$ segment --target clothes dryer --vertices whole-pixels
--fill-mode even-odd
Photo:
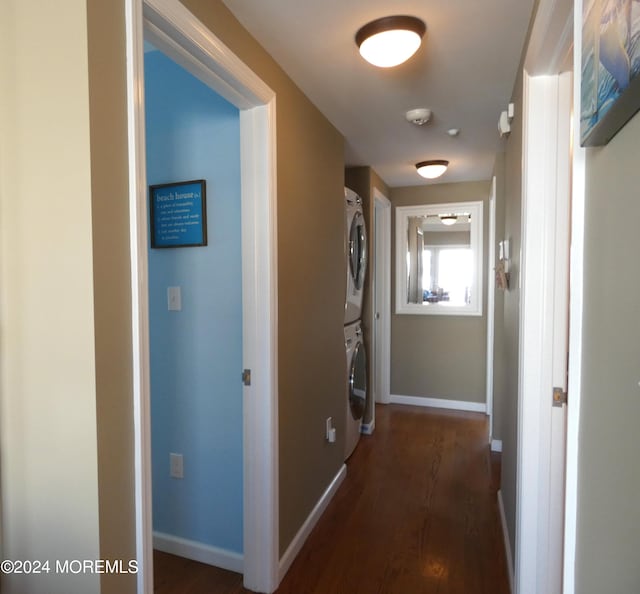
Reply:
[[[346,251],[347,260],[346,265],[347,282],[346,286],[345,315],[344,325],[352,323],[361,318],[363,290],[366,272],[367,260],[367,235],[362,200],[353,190],[345,187],[345,229]]]
[[[358,320],[357,322],[344,327],[346,355],[347,377],[345,410],[346,414],[345,447],[345,460],[351,455],[356,447],[360,437],[362,421],[365,410],[367,398],[367,360],[361,324]]]

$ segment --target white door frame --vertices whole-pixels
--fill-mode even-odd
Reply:
[[[135,448],[136,545],[139,568],[137,590],[139,594],[153,594],[152,555],[150,410],[146,176],[144,105],[143,43],[145,36],[171,57],[240,110],[243,317],[243,365],[252,370],[251,386],[243,387],[243,514],[244,536],[243,568],[245,588],[270,593],[277,587],[279,552],[277,381],[276,154],[275,93],[177,0],[126,0],[131,238]]]
[[[374,225],[374,264],[372,284],[372,292],[373,296],[371,325],[373,329],[372,346],[372,359],[374,363],[374,392],[376,402],[388,404],[390,400],[390,326],[391,306],[390,302],[391,286],[391,201],[375,187],[373,191],[374,205],[373,221]]]
[[[522,225],[522,264],[519,395],[517,543],[516,552],[516,581],[518,594],[559,592],[562,580],[565,440],[564,419],[565,409],[552,407],[552,393],[555,386],[566,389],[567,335],[569,308],[568,296],[569,276],[568,261],[570,230],[569,214],[570,202],[569,182],[570,168],[570,74],[530,77],[526,72],[524,77],[525,99],[524,106],[525,132]]]
[[[572,161],[558,165],[558,126],[567,126],[569,114],[559,109],[564,82],[559,74],[561,65],[572,46],[574,25],[572,0],[541,0],[533,27],[527,56],[525,60],[523,115],[522,245],[520,311],[520,351],[519,378],[515,588],[516,594],[547,594],[555,571],[551,551],[564,557],[560,562],[564,578],[564,591],[569,594],[568,577],[573,575],[572,554],[567,548],[567,543],[575,540],[575,527],[567,519],[576,514],[569,497],[570,486],[567,482],[564,500],[559,503],[565,510],[564,543],[560,542],[550,529],[556,502],[550,501],[551,476],[553,471],[552,440],[554,424],[551,402],[554,379],[554,314],[558,301],[555,288],[561,281],[566,287],[569,280],[566,270],[562,281],[556,277],[556,243],[567,245],[571,235],[571,297],[569,317],[572,330],[581,324],[582,282],[572,274],[582,261],[581,232],[576,226],[583,224],[578,212],[585,197],[576,184],[575,175],[582,175],[578,163],[582,152],[574,146]],[[579,405],[579,387],[571,381],[580,372],[575,363],[581,359],[580,341],[570,339],[569,391],[570,405],[567,451],[577,451],[577,426],[571,431],[571,410]],[[558,203],[566,199],[558,189],[558,180],[568,175],[567,168],[573,168],[572,228],[556,216]],[[577,473],[577,456],[567,456],[567,476]]]
[[[491,183],[491,193],[489,199],[489,228],[487,270],[487,342],[486,365],[486,413],[489,417],[489,442],[493,444],[493,402],[494,380],[494,348],[495,326],[495,271],[496,223],[496,177],[493,175]]]
[[[575,593],[575,562],[577,542],[577,505],[579,430],[581,397],[582,369],[582,346],[584,238],[585,182],[585,149],[580,146],[580,125],[573,125],[572,173],[571,177],[572,191],[571,216],[570,274],[569,333],[568,396],[570,404],[567,416],[567,434],[565,490],[564,545],[563,589],[565,594]],[[574,0],[573,29],[573,114],[581,114],[582,12],[582,0]]]
[[[547,575],[546,556],[541,548],[549,545],[548,525],[550,512],[548,504],[550,461],[550,421],[552,384],[554,251],[557,239],[555,225],[555,178],[557,113],[554,108],[557,96],[557,79],[553,76],[530,77],[525,71],[524,78],[523,183],[521,241],[520,347],[518,401],[518,445],[515,579],[517,594],[542,594],[541,584],[546,583]]]

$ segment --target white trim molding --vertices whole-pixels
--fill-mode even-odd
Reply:
[[[340,486],[346,477],[347,469],[344,463],[316,504],[311,512],[289,545],[280,561],[279,568],[279,582],[282,580],[313,529],[324,512]]]
[[[244,553],[245,561],[244,584],[247,589],[269,591],[276,588],[279,538],[278,438],[277,307],[277,282],[276,211],[275,96],[268,104],[240,112],[241,148],[243,287],[243,355],[244,367],[252,370],[252,385],[243,387],[244,515]]]
[[[363,423],[360,430],[361,434],[368,435],[372,435],[375,429],[375,420],[373,420],[369,423]]]
[[[520,348],[518,406],[518,445],[515,570],[518,594],[543,594],[562,590],[563,575],[565,435],[564,409],[553,407],[551,401],[553,386],[566,387],[569,278],[568,271],[570,180],[570,75],[532,77],[524,72],[522,214],[522,252],[520,310]]]
[[[486,403],[473,402],[457,400],[452,400],[430,397],[412,396],[398,395],[392,394],[390,397],[390,403],[394,404],[409,405],[423,407],[428,407],[453,410],[473,412],[486,413]]]
[[[586,149],[580,146],[580,126],[573,124],[573,144],[571,210],[570,300],[568,387],[568,399],[567,418],[564,547],[563,592],[570,593],[575,592],[575,567],[577,544],[577,520],[579,456],[579,438],[582,373],[582,330],[584,283],[584,236],[585,214],[585,169]],[[583,4],[582,0],[576,0],[574,4],[574,16],[573,114],[580,114],[581,100],[582,18]]]
[[[487,339],[486,372],[486,397],[487,413],[489,417],[489,436],[493,433],[493,412],[494,372],[495,336],[495,272],[496,260],[495,256],[496,236],[496,176],[493,175],[491,185],[491,192],[489,200],[489,232],[487,266],[486,274],[487,280]]]
[[[243,555],[239,553],[220,548],[196,541],[190,540],[164,533],[154,531],[153,536],[153,547],[157,550],[217,567],[238,573],[243,573]]]
[[[145,140],[143,19],[142,0],[126,0],[127,103],[128,135],[128,159],[132,310],[131,314],[132,334],[132,368],[134,423],[135,505],[136,555],[138,564],[137,594],[153,594],[152,508],[150,378],[148,287],[146,177],[146,144]]]
[[[375,187],[373,191],[374,203],[374,255],[375,271],[372,281],[372,287],[373,301],[371,326],[374,330],[373,335],[371,360],[375,362],[379,375],[374,370],[374,391],[375,401],[384,404],[389,403],[390,393],[391,296],[391,202]]]
[[[563,552],[563,540],[575,542],[575,526],[560,519],[567,496],[561,492],[564,449],[576,452],[578,435],[570,430],[563,439],[559,436],[565,421],[557,418],[563,411],[550,405],[553,386],[566,387],[566,344],[559,348],[558,334],[570,327],[573,337],[581,325],[575,300],[582,301],[582,287],[571,278],[571,304],[567,305],[565,296],[569,283],[565,268],[568,259],[564,251],[569,244],[570,231],[565,212],[569,184],[572,179],[575,191],[583,182],[583,173],[579,168],[570,173],[570,104],[565,69],[572,70],[567,58],[574,52],[576,75],[580,72],[580,46],[571,47],[574,16],[580,23],[582,2],[569,0],[540,0],[532,28],[524,65],[523,88],[521,272],[519,351],[518,427],[515,547],[515,588],[518,594],[545,594],[549,592],[572,592],[573,551]],[[582,243],[582,229],[577,229],[574,222],[571,252],[571,271],[576,272],[574,261],[582,265]],[[581,358],[581,345],[570,339],[570,375],[573,363]],[[566,458],[567,477],[575,476],[578,458]],[[571,198],[575,216],[584,199],[584,193],[579,191]],[[573,143],[573,166],[585,152]],[[574,140],[579,137],[578,109],[573,117]],[[575,33],[576,41],[581,37],[581,24]],[[579,105],[579,91],[574,97],[574,106]],[[570,399],[569,412],[576,404]]]
[[[548,505],[544,498],[549,492],[549,467],[550,451],[549,418],[551,413],[553,313],[553,251],[555,247],[555,178],[557,114],[553,109],[557,96],[557,77],[530,77],[525,73],[524,77],[522,210],[521,233],[522,251],[519,338],[518,438],[516,536],[515,562],[518,594],[542,594],[538,584],[546,583],[547,568],[545,554],[548,543]]]
[[[510,539],[506,521],[506,517],[502,495],[502,491],[498,489],[497,497],[503,540],[505,551],[505,558],[507,566],[507,570],[509,579],[510,592],[514,593],[514,568],[512,552]]]

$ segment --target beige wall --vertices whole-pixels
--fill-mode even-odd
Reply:
[[[482,316],[462,316],[392,315],[391,332],[391,393],[395,395],[426,397],[481,403],[486,401],[486,286],[484,286],[484,312]],[[395,207],[402,206],[484,200],[484,257],[485,267],[481,277],[486,278],[486,263],[488,228],[488,199],[490,191],[490,183],[485,181],[450,184],[438,184],[397,188],[392,188],[390,198],[393,204],[395,221]],[[392,283],[395,288],[395,222],[392,222]],[[392,310],[396,309],[392,295]]]
[[[504,302],[507,291],[499,289],[496,285],[494,296],[494,354],[493,377],[493,400],[492,439],[502,440],[506,430],[505,426],[506,390],[505,386],[506,378],[506,369],[505,362],[506,356],[504,330]],[[498,243],[506,238],[505,227],[505,153],[498,153],[494,168],[494,175],[496,179],[496,202],[495,206],[496,216],[496,233],[495,262],[488,264],[495,269],[498,258]]]
[[[576,591],[582,594],[599,594],[606,591],[627,594],[640,593],[640,565],[638,561],[640,546],[640,506],[637,501],[640,490],[640,438],[637,427],[640,414],[639,362],[640,358],[640,270],[637,256],[640,251],[640,235],[637,229],[640,218],[638,151],[640,140],[640,116],[636,115],[604,148],[587,150],[586,175],[582,392],[580,411],[579,444]]]
[[[522,136],[523,120],[522,116],[523,94],[522,70],[520,70],[512,98],[515,108],[515,116],[511,126],[511,132],[505,144],[503,177],[497,179],[497,187],[504,192],[504,227],[496,231],[498,240],[506,239],[510,241],[509,289],[502,294],[502,313],[496,311],[496,335],[501,337],[501,344],[495,354],[494,378],[496,437],[502,440],[503,448],[501,474],[501,490],[512,551],[515,560],[515,545],[517,474],[518,383],[519,367],[519,341],[520,301],[519,279],[521,251],[522,154]],[[500,172],[500,159],[496,171]]]
[[[0,228],[2,324],[0,338],[1,441],[2,537],[5,558],[50,560],[52,572],[47,575],[2,575],[2,591],[8,593],[53,594],[100,592],[99,576],[55,574],[56,559],[92,559],[100,557],[98,458],[96,411],[97,353],[94,310],[94,275],[92,221],[89,101],[87,67],[87,17],[85,0],[70,0],[64,4],[16,0],[4,0],[0,5],[1,98],[0,103]]]
[[[136,557],[135,541],[134,452],[132,393],[132,357],[129,223],[127,124],[125,67],[126,61],[125,48],[121,41],[125,26],[123,1],[88,0],[87,5],[90,126],[92,231],[93,237],[95,341],[96,357],[96,416],[97,420],[100,540],[100,558],[132,560]],[[103,574],[101,578],[102,593],[135,591],[136,576]]]

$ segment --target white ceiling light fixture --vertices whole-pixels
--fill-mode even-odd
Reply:
[[[420,162],[415,165],[418,174],[427,179],[434,179],[439,177],[444,174],[448,167],[450,161],[444,160],[429,160]]]
[[[438,215],[440,216],[440,220],[444,225],[449,226],[454,225],[457,221],[457,215],[453,214],[450,214],[446,215]]]
[[[361,27],[356,34],[355,39],[362,57],[373,65],[384,68],[396,66],[408,60],[419,48],[423,36],[426,31],[426,26],[423,21],[415,17],[402,15],[379,18]]]

